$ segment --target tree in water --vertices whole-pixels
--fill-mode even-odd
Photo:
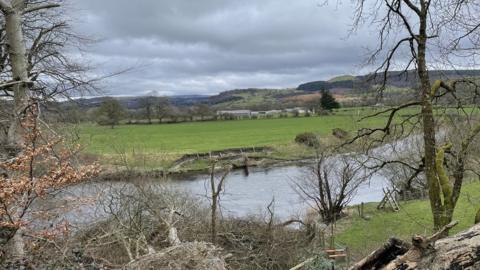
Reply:
[[[366,181],[368,177],[361,163],[357,162],[353,156],[344,155],[336,156],[329,150],[317,150],[317,156],[316,163],[305,176],[298,179],[295,184],[296,189],[299,193],[325,223],[329,224],[340,218],[344,209],[353,198],[361,184]]]

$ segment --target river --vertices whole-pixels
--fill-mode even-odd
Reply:
[[[274,208],[276,217],[282,221],[292,217],[302,217],[309,206],[294,188],[297,180],[308,175],[308,167],[302,166],[287,166],[283,167],[262,168],[258,167],[250,169],[250,173],[247,177],[242,170],[231,171],[225,182],[225,191],[221,197],[221,209],[224,216],[244,217],[251,215],[261,215],[266,212],[267,205],[275,198]],[[71,187],[48,199],[38,202],[39,207],[53,209],[58,207],[53,218],[57,221],[65,220],[74,226],[82,226],[101,219],[106,216],[105,211],[100,206],[99,201],[107,199],[112,193],[112,189],[118,189],[133,184],[129,182],[115,182],[88,182]],[[206,198],[209,187],[209,176],[205,174],[177,178],[174,180],[165,182],[164,180],[152,179],[144,179],[136,181],[137,184],[146,185],[150,188],[160,185],[186,192],[196,197],[199,203],[209,204]],[[349,205],[365,202],[373,202],[380,201],[383,196],[382,188],[386,186],[386,181],[381,175],[374,175],[366,182],[360,186]]]

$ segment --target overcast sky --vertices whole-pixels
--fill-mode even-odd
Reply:
[[[321,5],[321,0],[138,0],[81,0],[75,1],[74,29],[81,34],[94,38],[97,42],[87,48],[84,57],[98,68],[98,72],[113,72],[128,68],[133,70],[108,80],[104,85],[107,95],[140,95],[154,91],[162,95],[213,94],[229,89],[254,87],[263,88],[279,88],[294,87],[303,82],[325,79],[338,75],[363,73],[360,69],[368,46],[374,35],[366,30],[353,36],[348,36],[352,18],[352,8],[349,3]]]

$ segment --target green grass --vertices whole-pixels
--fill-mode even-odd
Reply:
[[[297,134],[304,132],[313,132],[319,135],[324,143],[329,144],[338,140],[331,135],[332,129],[339,128],[349,131],[354,131],[364,127],[378,127],[384,125],[388,114],[365,119],[359,122],[357,120],[383,108],[349,108],[336,111],[334,115],[307,117],[248,120],[218,121],[195,122],[172,124],[118,125],[114,129],[94,124],[82,124],[77,128],[80,138],[80,142],[85,149],[84,153],[96,156],[102,164],[126,166],[148,170],[153,169],[170,168],[174,161],[184,154],[204,152],[231,148],[269,146],[275,149],[269,156],[274,158],[289,159],[307,158],[313,154],[312,150],[295,144],[294,139]],[[202,164],[185,165],[198,169]]]
[[[347,113],[343,111],[336,115],[317,117],[284,118],[272,119],[222,121],[196,122],[175,124],[131,125],[120,125],[113,129],[93,124],[85,124],[80,127],[80,133],[81,143],[86,146],[88,152],[96,154],[115,154],[118,148],[126,149],[141,148],[147,153],[162,153],[177,154],[203,152],[231,148],[261,146],[272,146],[288,144],[292,142],[297,134],[308,131],[314,132],[322,136],[327,136],[331,134],[333,128],[340,128],[351,131],[355,130],[360,127],[369,127],[383,124],[386,117],[377,117],[365,120],[360,123],[356,122],[357,117],[363,114]]]
[[[370,217],[369,221],[359,217],[356,209],[352,209],[351,217],[339,222],[339,228],[345,227],[336,237],[337,243],[348,247],[356,257],[365,256],[374,249],[380,247],[389,237],[396,237],[409,241],[414,234],[431,235],[433,225],[429,201],[413,201],[402,203],[399,212],[390,212],[380,211],[376,209],[377,203],[372,203],[365,206],[366,215]],[[454,220],[458,220],[459,224],[450,232],[453,234],[459,231],[464,230],[472,226],[476,212],[480,206],[480,182],[477,181],[463,185],[464,186],[454,214]]]
[[[333,78],[328,81],[331,82],[336,82],[345,81],[354,80],[355,78],[355,76],[349,75],[341,75],[343,76],[338,76]]]

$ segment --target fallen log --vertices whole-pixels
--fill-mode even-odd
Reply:
[[[352,266],[349,270],[435,270],[458,269],[480,269],[480,223],[474,226],[468,230],[457,234],[453,236],[440,239],[445,233],[458,223],[452,222],[430,237],[426,237],[417,235],[412,238],[412,243],[408,244],[400,240],[391,238],[383,247],[376,250],[366,257]]]

